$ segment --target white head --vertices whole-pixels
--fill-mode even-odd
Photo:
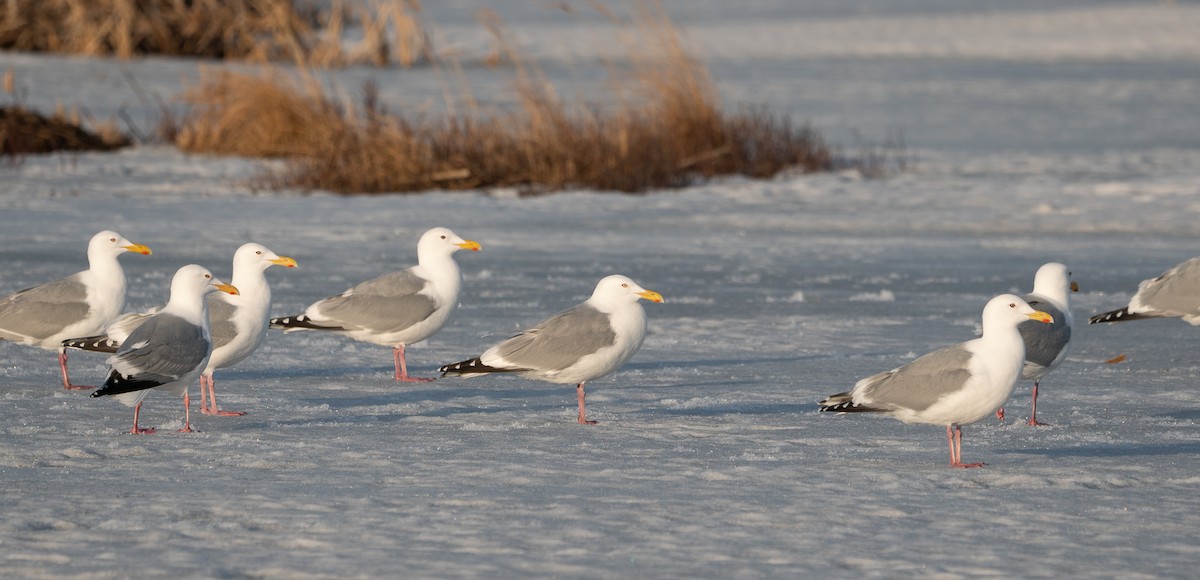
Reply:
[[[424,262],[429,259],[434,259],[446,257],[461,249],[476,251],[482,250],[480,244],[474,241],[463,239],[448,228],[438,227],[429,230],[423,234],[418,243],[417,249],[419,262]]]
[[[628,277],[620,275],[610,275],[599,281],[589,301],[593,303],[611,305],[626,303],[636,303],[640,298],[659,303],[663,302],[663,297],[657,292],[646,290]]]
[[[1071,273],[1064,264],[1053,262],[1041,266],[1035,276],[1033,293],[1058,301],[1065,307],[1069,307],[1069,293],[1078,291],[1078,286],[1071,278]]]
[[[237,277],[238,270],[257,271],[264,271],[274,265],[290,268],[297,268],[297,263],[293,258],[279,256],[265,246],[255,243],[246,243],[236,251],[233,260],[234,277]]]
[[[988,332],[1007,327],[1015,330],[1020,323],[1030,319],[1045,323],[1053,323],[1053,318],[1047,313],[1035,310],[1020,297],[1010,294],[1003,294],[993,298],[988,302],[983,311],[982,317],[984,336],[988,336]]]
[[[198,265],[192,264],[181,267],[173,276],[171,286],[171,296],[169,304],[175,304],[179,299],[191,303],[202,304],[204,296],[211,292],[220,291],[230,294],[237,295],[239,291],[234,287],[224,283],[214,277],[208,269]]]
[[[152,255],[150,248],[139,244],[134,244],[116,232],[109,230],[105,230],[94,235],[89,242],[87,255],[90,260],[109,256],[114,257],[127,252],[132,252],[144,255]]]

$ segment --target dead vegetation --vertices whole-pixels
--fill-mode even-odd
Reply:
[[[513,71],[513,106],[486,111],[476,103],[462,69],[453,61],[434,65],[447,82],[447,111],[441,118],[407,117],[387,111],[372,83],[365,85],[361,99],[334,98],[313,72],[313,67],[364,59],[380,64],[394,59],[412,62],[429,58],[427,40],[401,47],[387,42],[389,31],[424,39],[424,27],[414,24],[419,0],[374,0],[358,16],[366,39],[354,53],[343,51],[340,39],[349,13],[338,0],[326,17],[295,9],[289,0],[7,0],[0,40],[26,36],[44,43],[39,49],[128,56],[149,51],[257,59],[286,58],[297,65],[293,74],[271,65],[254,74],[209,70],[180,98],[188,109],[179,117],[165,107],[159,134],[186,152],[285,159],[284,163],[255,181],[261,187],[360,193],[405,192],[439,189],[514,188],[527,194],[581,187],[629,192],[686,186],[714,176],[735,175],[764,178],[786,171],[823,171],[836,167],[836,154],[812,128],[759,108],[724,109],[706,68],[690,56],[662,7],[652,0],[631,1],[632,13],[622,21],[603,9],[622,29],[634,31],[627,59],[609,64],[611,91],[603,103],[562,101],[536,64],[527,62],[507,37],[502,21],[487,13],[480,20],[495,38],[496,61]],[[32,142],[35,132],[5,132],[4,143]],[[58,18],[57,30],[22,33],[20,23],[32,30]],[[91,36],[61,33],[89,26],[97,28]],[[41,16],[27,22],[15,18],[32,12]],[[314,36],[318,19],[324,36]]]
[[[673,25],[657,4],[636,4],[637,51],[631,47],[630,62],[611,67],[615,104],[565,104],[538,68],[512,49],[497,18],[484,19],[514,70],[515,108],[484,112],[475,103],[463,81],[465,108],[451,107],[445,118],[415,120],[391,114],[381,105],[373,86],[366,87],[361,102],[333,101],[311,77],[293,81],[274,73],[261,76],[227,74],[209,75],[186,96],[193,112],[172,128],[178,145],[190,151],[288,157],[284,168],[261,179],[260,186],[327,190],[345,193],[407,192],[424,190],[511,187],[527,193],[578,187],[629,192],[684,186],[712,176],[738,174],[761,178],[789,170],[818,171],[833,167],[833,153],[816,132],[787,118],[753,108],[732,112],[723,110],[706,69],[686,52]]]
[[[299,82],[279,71],[268,71],[258,76],[220,71],[204,71],[201,84],[185,92],[180,99],[189,106],[188,116],[181,122],[168,121],[160,127],[160,134],[185,152],[254,157],[302,157],[318,155],[343,129],[344,120],[338,109],[324,99],[315,83]]]
[[[420,0],[375,0],[351,10],[340,0],[333,1],[332,9],[298,8],[293,0],[6,0],[0,11],[0,49],[128,58],[143,55],[194,57],[262,62],[283,60],[307,66],[327,67],[361,63],[383,65],[394,62],[406,67],[430,59],[433,53],[420,18]],[[364,30],[360,44],[344,48],[343,29],[358,25]]]
[[[69,110],[60,104],[49,117],[21,106],[21,96],[17,90],[14,72],[10,69],[0,77],[0,86],[11,101],[8,105],[0,105],[0,157],[6,157],[9,163],[19,163],[25,155],[50,153],[57,151],[110,151],[131,145],[130,139],[119,131],[115,122],[98,123],[75,108]]]
[[[106,125],[95,131],[88,130],[77,113],[71,114],[60,112],[48,117],[15,105],[0,107],[0,155],[18,158],[25,155],[48,153],[56,151],[108,151],[127,146],[131,143],[113,127]]]

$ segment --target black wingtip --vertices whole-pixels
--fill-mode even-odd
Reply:
[[[1089,324],[1119,322],[1149,318],[1152,317],[1129,312],[1128,307],[1115,310],[1094,316],[1089,318]]]
[[[840,403],[826,404],[824,402],[818,403],[819,407],[819,412],[842,412],[853,411],[853,409],[856,405],[851,401],[845,401]]]
[[[133,376],[124,376],[115,370],[111,371],[104,384],[98,389],[90,394],[92,398],[110,395],[116,395],[153,388],[164,384],[158,381],[139,379]]]
[[[479,357],[445,365],[439,368],[439,372],[441,372],[443,377],[450,376],[457,376],[503,372],[508,372],[513,369],[502,369],[489,366],[483,363]]]
[[[463,371],[468,368],[473,367],[483,366],[481,360],[477,358],[466,360],[441,366],[438,370],[442,375],[444,377],[462,374]]]
[[[302,314],[300,315],[274,318],[270,319],[270,328],[287,330],[296,329],[323,330],[337,331],[346,330],[342,327],[336,326],[324,326],[313,323],[308,316]]]
[[[818,402],[820,412],[850,413],[859,412],[881,412],[882,409],[864,404],[856,403],[849,399],[844,399],[839,396],[834,396]]]
[[[118,349],[121,343],[103,335],[95,336],[62,340],[61,345],[67,348],[74,348],[88,351],[108,353],[115,353]]]

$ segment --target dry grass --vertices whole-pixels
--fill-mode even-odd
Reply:
[[[30,154],[39,154],[60,151],[114,150],[131,144],[128,139],[116,131],[115,127],[107,124],[94,131],[85,128],[78,112],[68,113],[60,111],[48,117],[14,105],[0,107],[0,156],[19,157]]]
[[[259,157],[302,157],[320,154],[328,142],[342,130],[343,120],[340,111],[324,100],[311,84],[294,81],[280,73],[268,72],[261,76],[224,72],[204,71],[202,84],[186,92],[181,99],[191,107],[188,116],[180,122],[169,121],[160,128],[160,133],[178,147],[186,152]]]
[[[563,104],[536,66],[526,63],[503,37],[503,27],[493,18],[485,22],[500,41],[505,61],[513,64],[518,109],[486,114],[474,106],[439,121],[414,121],[386,113],[370,86],[361,104],[333,103],[311,79],[299,85],[275,77],[212,76],[188,95],[196,111],[183,122],[177,142],[188,150],[290,157],[285,169],[262,179],[262,186],[368,193],[513,186],[527,193],[582,187],[629,192],[685,186],[707,177],[735,174],[764,178],[786,170],[820,171],[833,167],[833,153],[813,130],[761,110],[723,111],[706,69],[687,54],[672,23],[656,4],[636,4],[637,46],[628,64],[614,68],[613,86],[619,101],[608,106]]]
[[[420,0],[373,0],[367,7],[353,13],[336,0],[331,11],[320,11],[314,8],[298,9],[292,0],[6,0],[0,11],[0,49],[131,58],[138,55],[164,55],[259,61],[285,60],[309,66],[339,66],[354,63],[387,64],[393,61],[406,67],[431,57],[432,52],[420,18]],[[344,50],[341,37],[345,25],[363,26],[364,38],[361,45]],[[397,33],[390,39],[389,27]]]

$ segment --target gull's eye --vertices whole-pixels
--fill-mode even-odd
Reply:
[[[256,255],[260,255],[259,256],[263,255],[263,252],[261,251],[256,251]]]
[[[441,235],[440,238],[444,240],[448,238],[447,237],[446,235]]]
[[[110,242],[115,243],[117,242],[117,239],[115,238],[110,238]]]
[[[627,288],[630,286],[626,283],[622,283],[621,286],[623,288]]]
[[[211,279],[212,276],[209,274],[205,274],[204,277],[206,280]]]
[[[1010,308],[1015,308],[1016,306],[1016,304],[1014,303],[1010,303]]]

